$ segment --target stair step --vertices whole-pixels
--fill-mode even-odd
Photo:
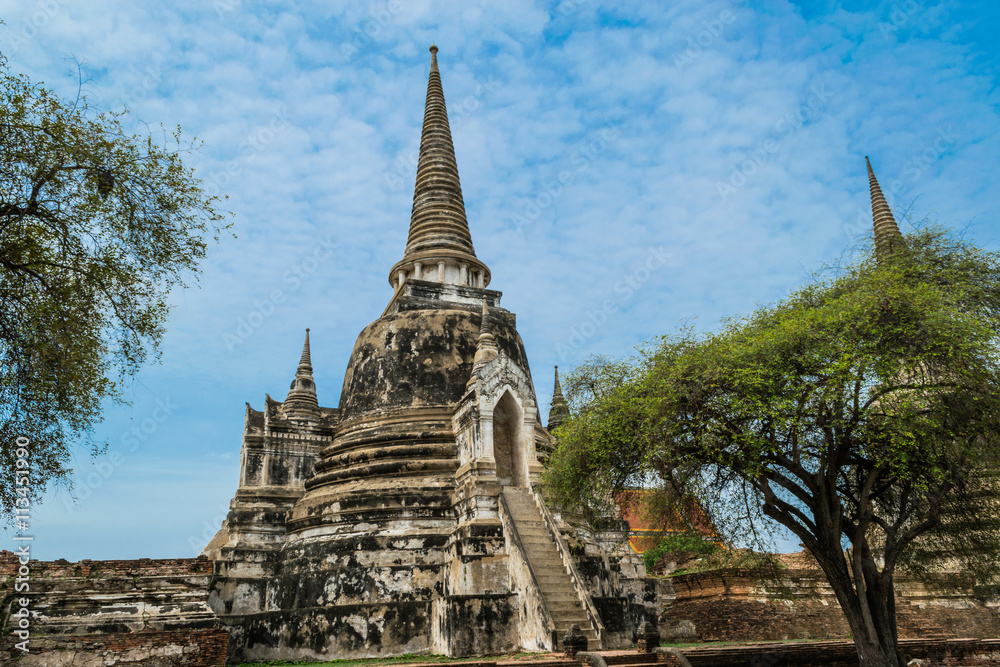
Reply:
[[[547,608],[552,616],[562,616],[566,614],[576,614],[583,613],[583,606],[578,602],[574,604],[570,602],[562,603],[552,603],[546,601]]]
[[[559,614],[558,617],[553,619],[557,626],[567,629],[573,624],[577,624],[581,626],[581,628],[590,628],[590,621],[586,614],[581,611],[574,613],[569,613]]]
[[[520,542],[521,540],[522,545],[529,546],[536,548],[542,548],[556,552],[556,546],[548,536],[526,536],[522,534]]]
[[[507,488],[502,492],[518,535],[524,555],[530,564],[540,593],[551,616],[561,645],[562,638],[571,625],[577,624],[588,638],[589,647],[597,649],[600,642],[574,586],[557,546],[532,496],[527,491]]]
[[[537,551],[529,549],[526,549],[533,562],[544,562],[552,564],[557,564],[561,569],[563,566],[563,561],[555,554],[548,551]]]
[[[564,590],[552,590],[546,596],[546,601],[560,602],[561,601],[574,601],[579,602],[579,598],[574,590],[570,589],[566,589]]]

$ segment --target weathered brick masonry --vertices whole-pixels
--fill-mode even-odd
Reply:
[[[14,585],[21,564],[14,554],[4,551],[0,553],[0,608],[3,612],[5,630],[0,649],[0,663],[16,662],[21,667],[58,667],[64,665],[79,667],[129,666],[184,667],[223,667],[229,636],[207,604],[213,564],[205,558],[85,561],[29,561],[28,591],[15,591]],[[30,616],[28,654],[15,647],[11,614],[20,609],[20,599],[27,599]]]
[[[821,572],[813,570],[789,570],[783,572],[779,582],[765,582],[752,571],[737,569],[679,575],[669,578],[676,598],[662,610],[661,625],[665,628],[683,619],[693,622],[701,641],[742,641],[796,639],[846,639],[851,634],[835,597]],[[1000,638],[1000,619],[995,605],[977,599],[957,581],[946,582],[940,590],[903,577],[897,577],[897,614],[900,636],[918,639],[933,637],[965,637]]]
[[[829,641],[804,644],[781,644],[686,648],[682,651],[693,667],[743,667],[750,665],[761,667],[857,667],[859,663],[853,642],[843,641]],[[959,639],[955,640],[901,640],[900,645],[902,653],[909,659],[918,658],[924,660],[926,667],[976,667],[1000,664],[1000,640]],[[661,656],[662,664],[673,666],[681,664],[672,656]]]

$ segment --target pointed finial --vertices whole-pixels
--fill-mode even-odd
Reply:
[[[480,333],[477,342],[477,347],[473,362],[473,370],[466,387],[471,389],[476,381],[478,371],[499,355],[499,353],[495,338],[491,332],[488,317],[488,308],[486,296],[484,295],[482,303],[482,312],[480,329]]]
[[[904,239],[896,223],[889,207],[877,181],[868,156],[865,156],[870,185],[876,254],[877,259],[882,260],[891,255],[893,249],[899,247],[904,243]]]
[[[304,372],[311,377],[312,369],[311,365],[310,344],[309,335],[310,329],[306,328],[305,340],[299,365],[296,376]]]
[[[481,288],[485,288],[490,282],[490,271],[476,256],[469,229],[437,59],[438,47],[431,45],[431,60],[408,239],[403,258],[390,269],[389,281],[397,290],[410,278]]]
[[[318,407],[318,403],[315,385],[312,374],[309,332],[307,328],[302,352],[298,366],[288,394],[283,406],[286,416],[290,418],[308,418],[315,417]]]
[[[482,301],[481,320],[481,334],[488,331],[488,308],[487,299],[484,294]]]
[[[549,414],[549,422],[547,428],[550,432],[564,422],[570,417],[570,413],[568,404],[563,396],[559,379],[558,368],[556,364],[555,369],[554,389]]]
[[[486,363],[497,355],[495,340],[490,328],[487,301],[485,294],[482,301],[481,329],[477,344],[477,353],[476,358],[480,359],[480,351],[488,348],[487,352],[492,349],[492,356],[483,363]]]

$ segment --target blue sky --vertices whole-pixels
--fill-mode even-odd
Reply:
[[[76,96],[80,62],[90,103],[106,111],[128,105],[137,127],[178,124],[203,143],[190,162],[212,190],[228,196],[237,235],[210,249],[198,287],[174,293],[161,364],[148,366],[128,392],[131,407],[109,407],[96,435],[109,438],[109,454],[96,459],[77,453],[73,493],[54,488],[33,515],[34,555],[46,559],[194,556],[216,530],[236,489],[245,401],[260,410],[266,393],[283,400],[297,363],[305,327],[311,328],[313,362],[321,405],[335,406],[356,333],[380,315],[391,294],[387,273],[405,246],[431,43],[436,42],[473,241],[524,338],[540,402],[548,406],[554,363],[568,369],[591,354],[628,355],[636,345],[692,319],[700,329],[780,298],[870,229],[871,221],[864,158],[868,154],[894,211],[960,229],[984,246],[997,250],[1000,236],[1000,119],[997,90],[999,9],[992,2],[601,2],[594,0],[475,2],[424,1],[323,3],[216,0],[155,3],[1,0],[0,48],[13,68],[67,96]]]

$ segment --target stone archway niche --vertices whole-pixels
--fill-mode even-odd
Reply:
[[[497,477],[500,484],[506,486],[527,487],[527,480],[523,439],[524,418],[520,406],[509,391],[505,391],[493,410],[493,446]]]

